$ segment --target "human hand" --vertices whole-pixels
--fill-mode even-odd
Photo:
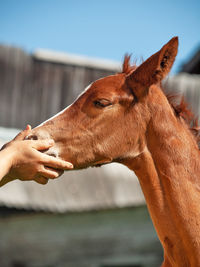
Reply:
[[[41,184],[46,184],[48,181],[48,179],[54,179],[58,177],[62,174],[64,170],[71,169],[74,167],[71,163],[52,157],[40,152],[41,151],[46,150],[53,146],[54,142],[53,140],[24,140],[26,136],[30,133],[31,127],[27,125],[27,128],[16,136],[12,141],[3,146],[2,150],[10,155],[9,162],[10,168],[6,178],[10,180],[19,179],[24,181],[27,180],[33,180]]]

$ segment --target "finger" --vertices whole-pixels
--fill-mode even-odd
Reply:
[[[34,179],[34,181],[40,184],[43,184],[44,185],[48,183],[48,179],[44,177],[40,176],[42,177],[38,177]]]
[[[27,125],[25,130],[22,131],[13,139],[19,141],[21,140],[24,140],[27,135],[31,132],[31,126],[29,125]]]
[[[48,179],[54,179],[59,177],[60,176],[60,172],[58,171],[47,168],[44,168],[43,170],[38,173],[43,177],[47,178]]]
[[[38,140],[32,141],[32,147],[40,151],[45,150],[53,146],[54,144],[54,140],[52,139],[48,139],[50,140]]]
[[[50,167],[44,166],[45,170],[48,170],[56,172],[58,175],[59,178],[64,172],[64,170],[60,169],[55,169]]]
[[[69,162],[56,158],[49,156],[45,154],[43,154],[43,156],[42,160],[45,166],[51,167],[55,169],[60,169],[64,170],[73,169],[73,164]]]

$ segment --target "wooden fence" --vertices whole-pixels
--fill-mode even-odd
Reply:
[[[84,63],[80,64],[73,63],[73,59],[65,64],[62,60],[55,62],[55,60],[51,62],[27,53],[19,48],[0,45],[0,126],[8,127],[23,128],[25,127],[27,123],[31,124],[33,127],[55,114],[71,103],[84,88],[93,81],[104,76],[112,74],[116,71],[107,68],[99,67],[94,68],[88,65],[84,66]]]

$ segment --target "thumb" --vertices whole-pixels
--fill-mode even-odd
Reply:
[[[29,125],[27,125],[25,130],[22,131],[13,139],[17,141],[24,140],[27,135],[31,132],[31,126]]]

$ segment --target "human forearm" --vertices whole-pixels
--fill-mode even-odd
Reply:
[[[9,173],[10,169],[12,166],[12,159],[14,155],[12,154],[14,153],[13,151],[9,151],[9,149],[4,149],[0,151],[0,187],[4,185],[13,179],[10,178],[7,174]]]

